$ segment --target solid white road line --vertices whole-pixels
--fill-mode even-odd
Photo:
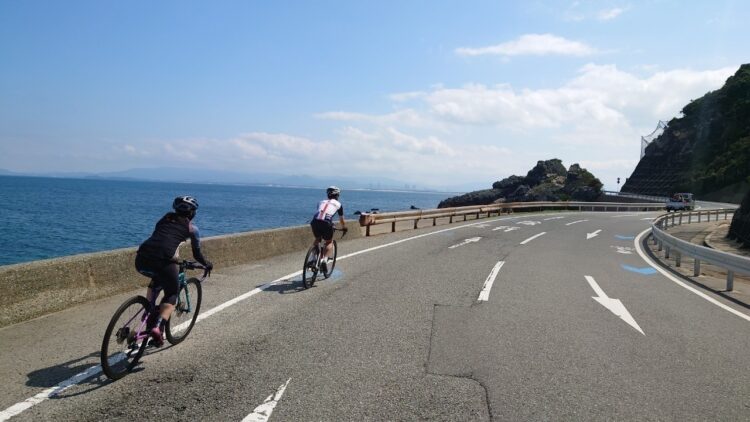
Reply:
[[[534,239],[544,235],[547,232],[542,232],[529,238],[519,243],[522,245],[523,245],[529,242]]]
[[[646,263],[658,271],[663,275],[672,281],[713,304],[745,320],[750,322],[750,316],[743,313],[731,307],[724,304],[691,286],[670,273],[650,259],[650,257],[645,253],[641,247],[641,241],[644,236],[649,233],[651,229],[649,228],[639,234],[634,241],[636,250],[637,252]]]
[[[245,417],[241,422],[266,422],[270,417],[275,407],[281,398],[291,379],[290,377],[283,385],[282,384],[275,393],[268,396],[264,402],[264,403],[255,408],[254,411]]]
[[[582,222],[584,222],[589,221],[585,219],[583,220],[579,220],[568,223],[566,223],[566,226],[568,226]]]
[[[6,421],[39,403],[57,395],[61,392],[90,378],[100,375],[102,370],[99,364],[62,382],[56,386],[45,390],[26,400],[11,406],[0,412],[0,422]],[[280,282],[288,280],[301,274],[301,271],[296,271],[269,282],[200,314],[196,322],[200,321],[225,309],[257,294]],[[436,234],[484,224],[484,222],[477,222],[430,232],[362,250],[338,257],[338,260],[344,259],[392,246],[405,242]],[[523,216],[501,218],[499,221],[521,218]],[[175,328],[184,328],[182,323]]]
[[[544,221],[554,220],[558,219],[562,219],[566,217],[560,216],[556,216],[558,217],[553,217],[545,218]]]
[[[488,301],[490,292],[491,289],[500,269],[501,269],[504,264],[504,261],[499,261],[493,268],[491,272],[484,283],[483,287],[478,297],[478,301]]]
[[[65,390],[85,380],[98,375],[102,373],[101,365],[97,365],[88,369],[87,370],[72,377],[54,387],[49,388],[22,402],[16,404],[0,412],[0,421],[6,421],[12,417],[17,415],[39,403],[48,399],[48,398],[56,396]]]
[[[645,334],[634,319],[624,306],[620,300],[609,298],[591,276],[585,276],[585,278],[595,292],[597,296],[591,297],[638,331],[645,336]]]

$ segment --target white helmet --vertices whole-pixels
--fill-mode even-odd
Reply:
[[[327,188],[326,192],[329,199],[333,198],[337,198],[340,194],[340,189],[335,186],[331,186]]]

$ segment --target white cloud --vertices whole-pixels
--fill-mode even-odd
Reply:
[[[352,122],[366,122],[383,125],[384,124],[401,124],[411,126],[421,126],[426,124],[422,115],[413,109],[405,109],[391,113],[380,115],[374,115],[361,113],[340,111],[320,113],[314,116],[321,119]]]
[[[459,48],[455,50],[456,54],[466,56],[493,55],[509,56],[530,55],[544,56],[545,55],[561,55],[584,56],[596,53],[595,49],[583,43],[566,39],[561,37],[550,34],[526,34],[514,40],[491,46],[474,48],[470,47]]]
[[[410,108],[382,114],[372,114],[344,111],[321,113],[316,116],[342,124],[328,136],[318,138],[281,133],[251,132],[227,139],[196,139],[122,144],[120,157],[145,161],[158,159],[159,166],[190,162],[213,168],[292,174],[317,174],[324,159],[326,172],[356,177],[378,175],[423,185],[451,185],[463,183],[492,182],[512,174],[525,174],[539,159],[560,158],[567,166],[578,161],[613,189],[615,177],[627,177],[637,162],[640,150],[640,136],[652,131],[657,121],[672,118],[689,101],[721,86],[737,67],[701,71],[679,69],[642,74],[626,72],[613,65],[586,64],[559,86],[542,89],[529,89],[508,84],[449,86],[437,85],[410,97]],[[398,96],[393,99],[394,108],[401,104]]]
[[[454,180],[495,180],[513,173],[525,173],[537,160],[559,157],[568,165],[577,162],[590,169],[613,189],[615,177],[626,177],[636,164],[640,148],[640,136],[650,132],[658,120],[674,118],[688,101],[720,87],[737,67],[701,71],[682,69],[653,72],[644,76],[624,71],[613,65],[586,64],[564,84],[546,89],[527,89],[504,84],[495,85],[469,84],[458,87],[436,86],[412,98],[408,121],[420,121],[419,127],[403,123],[405,119],[393,117],[399,112],[380,115],[339,112],[334,117],[351,124],[339,132],[342,141],[356,145],[363,154],[355,167],[363,171],[376,171],[378,164],[394,174],[407,174],[423,180],[433,178],[444,184]],[[435,136],[436,128],[442,128],[441,136]],[[322,113],[329,118],[335,115]]]
[[[597,19],[603,21],[611,20],[617,17],[623,13],[626,10],[622,8],[611,8],[613,9],[602,10],[597,13]]]

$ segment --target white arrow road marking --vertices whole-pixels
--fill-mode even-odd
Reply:
[[[533,226],[536,225],[541,224],[541,222],[539,221],[520,221],[522,222],[517,222],[516,224]]]
[[[624,306],[620,300],[609,298],[603,291],[591,276],[585,276],[585,278],[597,295],[592,298],[601,304],[621,319],[630,325],[642,334],[645,335],[644,333],[637,323]]]
[[[481,224],[479,224],[474,227],[478,228],[486,228],[490,226],[489,224],[483,223]]]
[[[490,292],[491,289],[499,271],[502,267],[504,265],[504,261],[499,261],[493,268],[491,272],[484,283],[483,287],[478,297],[478,301],[488,301]]]
[[[616,246],[612,246],[610,247],[616,248],[616,252],[622,254],[632,254],[633,249],[630,247]]]
[[[283,385],[282,384],[275,393],[268,396],[264,402],[264,403],[255,408],[254,411],[244,418],[241,422],[263,422],[268,421],[275,407],[282,396],[291,379],[290,377]]]
[[[458,247],[471,243],[477,242],[482,239],[480,238],[482,237],[475,237],[473,238],[465,239],[464,241],[458,244],[450,246],[449,249],[457,248]]]
[[[523,245],[529,242],[534,239],[546,234],[546,232],[542,232],[529,238],[519,243],[522,245]]]
[[[544,221],[554,220],[558,219],[562,219],[566,217],[560,216],[555,217],[545,218]]]
[[[579,220],[568,223],[566,223],[566,226],[568,226],[582,222],[585,222],[589,220],[584,219],[586,220]]]
[[[599,229],[594,232],[590,233],[587,233],[587,240],[588,240],[594,237],[598,236],[598,234],[603,230]]]
[[[507,226],[499,226],[495,228],[494,227],[492,231],[504,230],[505,229],[510,228]]]

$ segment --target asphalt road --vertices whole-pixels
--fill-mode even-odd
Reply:
[[[634,240],[658,213],[593,213],[563,212],[504,217],[340,242],[340,256],[357,253],[339,260],[334,277],[302,291],[298,277],[285,277],[301,267],[302,254],[287,255],[245,266],[217,270],[204,287],[203,313],[272,280],[281,281],[200,321],[184,343],[148,352],[137,371],[114,383],[99,373],[47,398],[43,391],[97,365],[99,344],[110,316],[127,295],[113,297],[0,330],[0,409],[25,409],[11,420],[242,420],[249,415],[260,420],[289,420],[750,420],[750,320],[731,314],[653,270],[638,253]],[[723,303],[746,314],[746,309],[717,297]]]

